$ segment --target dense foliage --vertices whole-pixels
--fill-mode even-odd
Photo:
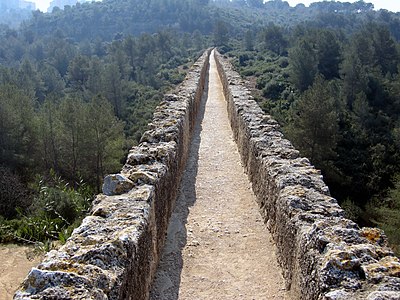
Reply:
[[[78,202],[86,202],[101,189],[102,180],[105,174],[119,171],[128,148],[137,143],[163,94],[182,80],[188,67],[204,47],[205,40],[198,30],[192,34],[168,30],[146,33],[136,36],[116,33],[109,40],[100,35],[106,31],[97,28],[98,36],[92,40],[80,40],[66,29],[39,33],[25,25],[20,30],[3,27],[0,31],[0,208],[1,221],[0,241],[39,241],[55,238],[65,239],[66,234],[86,212]],[[46,15],[55,18],[59,16],[72,17],[70,9]],[[84,7],[92,10],[97,8],[95,3]],[[78,28],[78,23],[69,22],[71,27]],[[74,11],[79,12],[79,6]]]
[[[0,232],[1,237],[39,240],[64,233],[75,220],[79,220],[86,208],[87,195],[98,191],[104,174],[118,170],[125,151],[138,140],[163,93],[182,80],[188,65],[207,46],[215,45],[232,57],[239,71],[253,83],[256,97],[263,109],[275,116],[292,142],[322,171],[332,193],[341,203],[349,217],[364,225],[376,225],[385,229],[394,245],[400,245],[399,219],[400,129],[400,82],[399,65],[400,15],[383,10],[374,12],[372,5],[363,1],[353,3],[326,1],[312,4],[307,8],[301,4],[291,8],[286,1],[228,0],[105,0],[57,9],[48,15],[37,11],[16,30],[3,25],[0,29],[0,213],[4,218]],[[20,234],[18,230],[32,224],[44,225],[38,221],[47,220],[48,235],[37,237],[35,232]],[[79,190],[83,183],[85,191]]]

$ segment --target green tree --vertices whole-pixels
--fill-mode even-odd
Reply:
[[[101,80],[101,74],[103,74],[104,70],[104,64],[99,58],[94,56],[95,57],[91,57],[89,64],[88,75],[86,86],[89,92],[90,92],[90,96],[89,99],[94,95],[101,93],[103,90],[103,80]]]
[[[38,131],[36,114],[34,110],[35,104],[33,97],[28,95],[23,91],[12,85],[0,85],[0,164],[6,165],[13,171],[17,170],[20,174],[25,175],[25,170],[29,170],[30,168],[34,168],[33,156],[37,147],[37,139]]]
[[[332,95],[331,89],[328,83],[319,74],[314,83],[309,89],[305,91],[296,104],[292,112],[292,122],[287,130],[290,140],[301,150],[302,154],[309,158],[317,166],[321,167],[328,161],[336,157],[336,149],[338,134],[338,115],[335,101]]]
[[[76,50],[74,46],[68,43],[62,39],[56,38],[52,38],[48,43],[47,49],[49,57],[48,61],[51,65],[57,69],[61,76],[65,76],[68,70],[69,63],[76,55]]]
[[[74,58],[70,63],[68,67],[67,79],[70,87],[77,91],[79,90],[84,92],[89,76],[90,62],[88,57],[80,55]]]
[[[215,24],[214,25],[214,30],[213,35],[214,45],[217,46],[226,46],[229,40],[229,30],[228,26],[225,22],[221,20],[217,20]]]
[[[136,79],[136,75],[135,74],[137,61],[138,57],[136,54],[136,42],[134,38],[130,35],[124,40],[123,44],[126,55],[127,55],[130,67],[130,79],[134,80]]]
[[[357,54],[353,51],[350,50],[350,52],[346,53],[344,60],[341,66],[341,77],[343,82],[343,86],[342,91],[344,97],[349,108],[352,109],[353,103],[355,101],[357,94],[366,92],[368,87],[368,79],[365,68]]]
[[[49,94],[54,94],[61,97],[63,95],[65,87],[65,82],[56,68],[48,64],[43,64],[40,69],[39,71],[43,82],[43,93],[44,95]]]
[[[126,49],[125,51],[123,42],[119,41],[114,41],[110,47],[110,51],[109,60],[110,58],[112,64],[118,66],[120,74],[121,74],[122,78],[130,78],[128,77],[132,75],[132,68],[130,59],[127,54]],[[144,51],[143,50],[143,55],[141,59],[145,58],[149,51],[152,51],[152,49],[148,49]],[[137,56],[136,59],[140,59]]]
[[[41,108],[39,114],[40,134],[39,138],[40,142],[40,152],[44,170],[54,170],[58,173],[60,170],[60,150],[61,144],[60,139],[60,131],[61,126],[59,117],[57,99],[53,96],[47,96]]]
[[[253,51],[254,49],[254,34],[251,30],[247,30],[244,37],[244,49],[248,51]]]
[[[339,42],[336,36],[333,31],[329,30],[319,30],[317,33],[317,51],[318,67],[318,71],[328,80],[339,77],[339,67],[341,60],[341,51]]]
[[[81,157],[83,156],[82,152],[84,151],[83,146],[83,141],[86,137],[85,118],[86,117],[84,113],[85,109],[85,104],[82,99],[75,96],[69,96],[62,100],[58,108],[58,114],[60,117],[60,159],[63,162],[59,164],[62,168],[64,177],[77,182],[79,180],[80,166],[85,163]]]
[[[192,35],[192,39],[194,43],[195,49],[198,50],[202,50],[204,47],[204,37],[199,30],[195,30]]]
[[[312,43],[310,41],[303,39],[299,39],[295,46],[289,50],[290,74],[290,80],[298,90],[303,91],[307,89],[311,86],[318,71],[318,62],[317,55]]]
[[[110,101],[114,108],[114,112],[117,117],[121,118],[125,107],[122,94],[122,86],[123,82],[120,70],[117,65],[113,64],[105,66],[103,77],[102,75],[104,95]]]
[[[165,30],[164,30],[163,31],[159,31],[156,36],[156,39],[157,47],[159,50],[161,58],[165,61],[169,59],[171,57],[172,53],[172,42],[173,44],[171,33]]]
[[[356,54],[360,61],[363,66],[372,66],[376,64],[374,56],[374,50],[370,30],[365,30],[361,31],[355,33],[351,38],[351,42],[349,45],[348,52],[352,52]]]
[[[276,54],[281,55],[285,52],[287,47],[288,43],[284,35],[283,29],[281,27],[274,25],[276,24],[271,23],[263,30],[261,34],[261,38],[265,48],[276,53]]]
[[[396,44],[387,27],[383,26],[374,26],[374,30],[372,30],[372,45],[374,49],[374,58],[377,63],[380,67],[382,72],[385,76],[386,73],[394,74],[397,70],[397,66],[399,59],[399,55],[396,46]]]
[[[86,135],[84,141],[83,159],[84,163],[83,169],[86,174],[93,174],[95,178],[93,180],[98,192],[101,190],[101,182],[106,172],[116,172],[121,166],[120,160],[123,155],[124,141],[124,124],[115,117],[112,105],[103,96],[94,96],[89,103],[85,111],[85,123]]]

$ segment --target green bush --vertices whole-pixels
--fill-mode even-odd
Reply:
[[[256,83],[256,88],[261,90],[265,87],[267,83],[267,79],[263,76],[259,77],[258,76]]]
[[[361,208],[354,203],[351,199],[348,198],[342,202],[341,205],[341,206],[345,213],[345,217],[354,221],[355,222],[357,222],[363,212]]]
[[[240,73],[244,76],[251,76],[255,74],[255,70],[249,69],[245,70],[244,70]]]
[[[92,189],[87,186],[82,180],[75,184],[75,188],[71,187],[70,184],[64,181],[53,173],[52,175],[51,182],[46,182],[43,180],[39,180],[37,187],[38,193],[35,199],[35,205],[33,214],[41,213],[44,209],[50,218],[59,218],[64,220],[69,224],[74,222],[78,218],[86,213],[90,206],[93,193]]]
[[[242,54],[240,55],[239,56],[239,65],[242,66],[246,66],[246,63],[249,59],[249,55],[247,54]]]
[[[289,62],[287,58],[281,58],[279,61],[279,67],[284,68],[286,68],[289,64]]]
[[[386,197],[382,200],[383,199],[376,199],[367,206],[366,210],[372,220],[382,229],[383,229],[388,237],[391,246],[397,255],[400,255],[400,173],[394,177],[394,187],[388,190]]]
[[[35,243],[40,242],[45,243],[49,240],[59,240],[64,243],[72,232],[72,230],[78,226],[90,207],[93,193],[91,188],[81,181],[73,188],[67,183],[62,180],[53,173],[50,181],[46,182],[42,179],[37,182],[36,186],[37,194],[34,200],[34,204],[30,208],[29,215],[20,209],[16,209],[18,214],[18,218],[9,220],[0,217],[0,242],[12,242]]]
[[[281,94],[286,88],[286,86],[281,82],[276,81],[274,80],[270,80],[272,81],[268,82],[262,92],[264,97],[269,98],[275,100],[281,98]]]

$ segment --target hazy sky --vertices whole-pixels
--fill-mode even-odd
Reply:
[[[36,3],[36,8],[41,10],[42,11],[46,12],[48,7],[50,6],[50,1],[52,0],[29,0]]]
[[[365,2],[373,3],[375,8],[375,9],[379,9],[383,8],[392,11],[396,12],[400,11],[400,1],[396,0],[366,0]],[[35,2],[37,8],[43,11],[47,11],[47,7],[49,7],[49,4],[51,0],[29,0]],[[319,1],[307,0],[285,0],[292,6],[294,6],[299,3],[303,3],[308,6],[308,5],[313,2],[317,2]],[[346,1],[340,1],[343,2],[356,2],[353,0],[348,0]]]

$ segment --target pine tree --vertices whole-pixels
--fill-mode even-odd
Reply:
[[[290,140],[301,150],[302,154],[309,158],[312,162],[318,166],[323,165],[326,161],[335,157],[336,153],[335,149],[336,147],[338,132],[338,118],[335,101],[331,95],[331,91],[328,82],[324,80],[322,76],[318,75],[313,85],[307,90],[304,93],[295,105],[292,114],[293,121],[288,130]]]
[[[85,121],[84,125],[85,129],[84,146],[83,152],[84,154],[82,167],[86,174],[92,174],[94,178],[93,182],[97,188],[100,192],[101,182],[106,172],[115,172],[119,170],[121,166],[120,160],[123,155],[124,141],[125,141],[123,132],[124,124],[115,117],[112,105],[103,96],[94,96],[88,104],[85,110]]]
[[[299,91],[304,91],[309,88],[312,84],[317,73],[317,66],[318,62],[315,50],[311,42],[303,39],[300,39],[294,47],[290,49],[289,54],[289,58],[291,71],[290,76],[290,80]]]

